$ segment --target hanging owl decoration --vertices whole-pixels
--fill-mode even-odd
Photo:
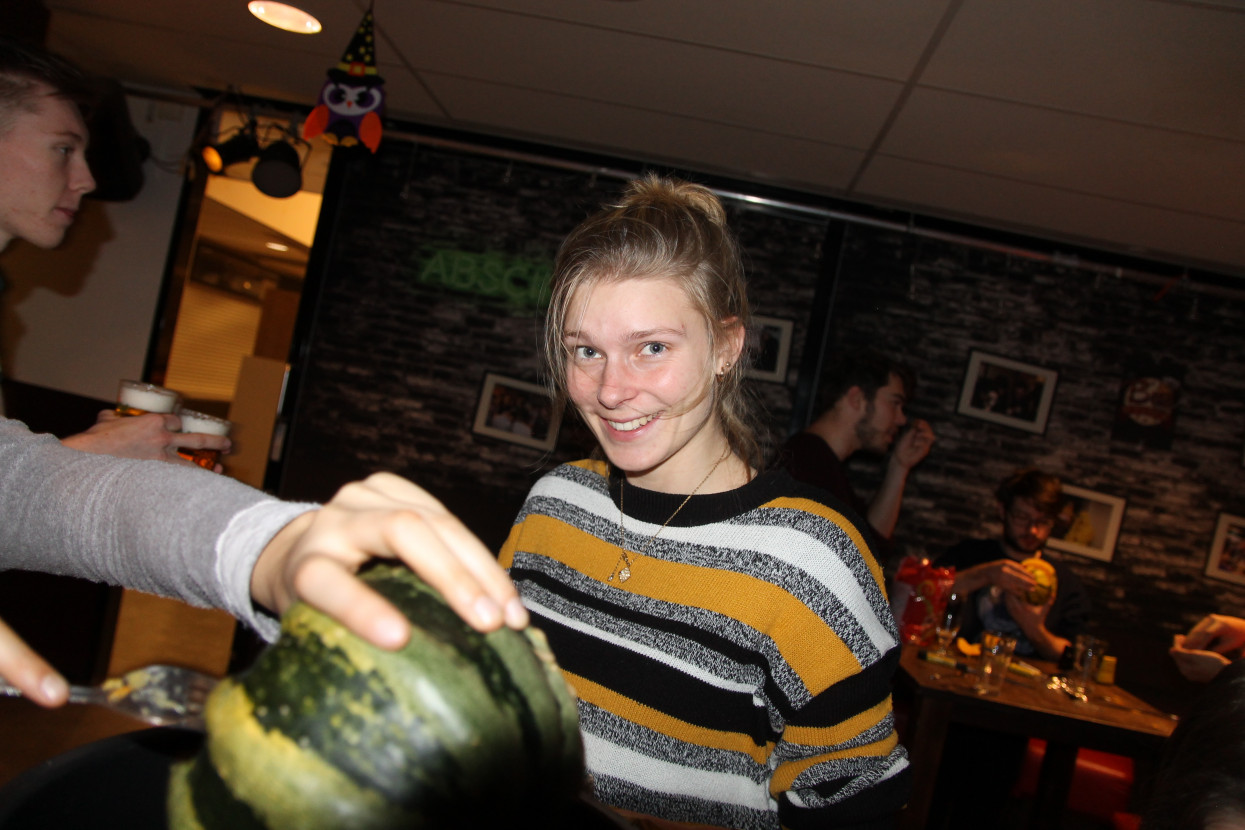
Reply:
[[[384,101],[383,79],[376,72],[373,12],[369,8],[337,66],[328,70],[328,80],[321,89],[317,105],[304,122],[302,134],[306,140],[319,136],[332,145],[350,147],[361,143],[375,153],[379,145],[383,129],[380,114]]]

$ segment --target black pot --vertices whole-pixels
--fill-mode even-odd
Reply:
[[[155,728],[119,735],[76,748],[23,773],[0,790],[0,827],[4,830],[49,830],[53,828],[131,828],[135,830],[166,830],[165,795],[171,763],[196,753],[203,742],[203,733],[173,728]]]
[[[165,798],[171,763],[196,754],[205,738],[201,732],[164,727],[138,731],[115,736],[71,750],[21,774],[0,790],[0,830],[72,830],[79,827],[94,830],[167,830]],[[572,803],[560,828],[549,830],[615,830],[628,827],[618,816],[586,796]]]

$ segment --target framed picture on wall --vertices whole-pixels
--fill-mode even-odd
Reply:
[[[1047,542],[1049,548],[1108,562],[1112,560],[1126,504],[1126,499],[1070,485],[1065,485],[1061,488],[1066,501]]]
[[[1205,571],[1206,575],[1213,578],[1238,584],[1245,585],[1245,517],[1224,513],[1220,513]]]
[[[545,388],[539,385],[488,372],[484,377],[473,426],[474,433],[538,449],[553,450],[561,422],[561,411],[555,407]]]
[[[973,349],[966,371],[957,412],[975,418],[1039,434],[1044,433],[1051,407],[1058,375],[1054,370]]]
[[[746,347],[749,353],[750,364],[745,376],[767,381],[785,382],[789,360],[793,331],[793,324],[791,320],[754,315],[752,328],[749,332]]]

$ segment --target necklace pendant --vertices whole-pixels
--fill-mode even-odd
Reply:
[[[631,576],[631,572],[629,567],[625,566],[619,570],[618,573],[619,582],[626,582]]]

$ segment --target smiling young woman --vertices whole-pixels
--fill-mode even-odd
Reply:
[[[604,458],[562,465],[536,483],[500,556],[577,694],[588,767],[598,799],[631,817],[723,827],[887,826],[906,799],[907,755],[896,739],[889,686],[899,655],[897,632],[865,535],[832,497],[777,470],[763,470],[743,384],[742,352],[750,314],[740,258],[721,203],[704,187],[653,177],[633,183],[620,203],[589,218],[566,239],[558,255],[544,340],[555,394],[571,402],[597,438]]]

